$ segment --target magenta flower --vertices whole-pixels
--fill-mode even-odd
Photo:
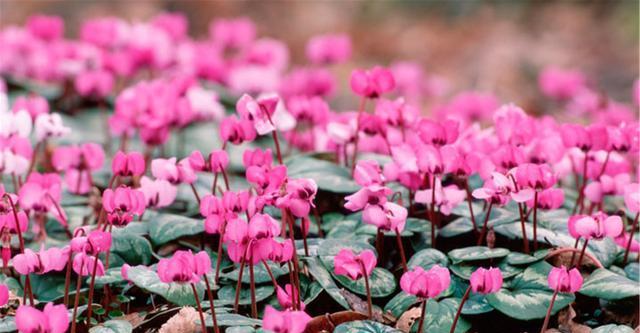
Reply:
[[[354,171],[353,177],[356,183],[362,186],[377,185],[383,185],[384,179],[381,168],[377,162],[372,160],[360,160],[356,165]]]
[[[26,111],[29,116],[31,121],[35,121],[36,118],[40,115],[49,113],[49,105],[47,101],[44,97],[37,95],[29,95],[25,96],[18,96],[14,102],[12,107],[13,113],[17,115],[22,111]],[[31,129],[31,126],[28,128]]]
[[[143,174],[145,170],[145,163],[143,155],[138,152],[125,153],[118,151],[113,158],[112,165],[112,171],[114,175],[123,176],[139,176]]]
[[[563,189],[559,188],[550,188],[540,191],[538,197],[538,208],[547,210],[558,209],[563,205],[564,201],[564,193]],[[530,199],[526,201],[528,207],[532,208],[534,204],[534,199]],[[528,190],[529,189],[524,189],[520,192]]]
[[[34,172],[29,175],[27,182],[20,188],[19,195],[19,202],[21,207],[27,211],[32,210],[39,213],[53,212],[55,214],[59,213],[54,207],[60,202],[62,193],[61,192],[61,181],[60,176],[54,173],[42,174]],[[58,218],[63,224],[66,219],[58,216]]]
[[[295,125],[295,120],[283,107],[279,96],[275,95],[269,95],[255,99],[245,93],[238,101],[236,105],[236,110],[241,118],[252,123],[256,131],[260,135],[264,135],[272,132],[275,130],[283,131],[292,129]]]
[[[149,177],[143,176],[140,180],[140,186],[139,190],[143,193],[146,200],[146,207],[152,207],[159,208],[171,205],[174,201],[177,195],[177,187],[173,185],[168,181],[159,179],[153,180]]]
[[[377,263],[377,259],[373,251],[369,250],[365,250],[356,255],[349,249],[341,249],[334,258],[334,272],[338,275],[343,275],[348,276],[351,280],[356,280],[364,276],[363,274],[370,276]]]
[[[393,90],[395,86],[395,81],[393,75],[390,70],[382,67],[375,67],[369,70],[357,69],[352,72],[350,80],[350,84],[352,91],[358,95],[369,98],[376,98],[387,92]]]
[[[287,182],[285,195],[277,199],[276,204],[280,207],[286,207],[295,217],[304,218],[308,217],[311,207],[315,207],[313,201],[315,198],[317,191],[317,185],[313,179],[302,178],[300,179],[289,179]]]
[[[580,273],[577,268],[569,270],[564,266],[560,267],[553,267],[549,273],[548,278],[548,283],[549,287],[555,291],[563,293],[571,293],[579,291],[583,283],[583,279]]]
[[[115,81],[113,74],[107,70],[101,69],[89,70],[81,72],[76,76],[74,84],[76,90],[80,96],[101,99],[107,97],[112,92]]]
[[[197,177],[188,160],[184,160],[177,162],[177,158],[173,157],[168,159],[158,158],[151,161],[151,174],[158,179],[165,180],[173,184],[185,183],[190,184],[194,182]]]
[[[582,150],[582,151],[597,150],[603,149],[607,147],[608,139],[608,134],[607,129],[604,125],[596,124],[587,127],[575,124],[563,124],[560,131],[563,142],[566,147],[576,147]]]
[[[517,146],[529,143],[535,136],[534,120],[526,114],[523,109],[513,104],[507,104],[502,106],[494,113],[493,118],[495,124],[494,128],[497,136],[501,143],[505,143]]]
[[[61,248],[52,247],[48,249],[41,249],[39,252],[35,252],[30,249],[25,249],[24,253],[18,254],[13,258],[13,264],[16,271],[23,275],[27,275],[31,273],[35,273],[41,275],[53,271],[61,271],[66,266],[68,257],[69,247]]]
[[[104,265],[100,259],[96,260],[97,257],[89,255],[83,252],[80,252],[75,255],[72,263],[72,267],[75,273],[82,276],[87,276],[92,275],[95,269],[96,276],[103,276],[105,272]]]
[[[374,217],[383,211],[383,206],[387,201],[387,196],[393,192],[389,188],[377,185],[372,185],[367,187],[362,188],[352,195],[345,197],[346,202],[344,206],[353,212],[363,210],[363,221],[367,223],[374,222],[367,219],[364,215]]]
[[[306,55],[310,62],[317,65],[326,65],[342,63],[348,60],[351,55],[351,41],[348,36],[341,34],[327,34],[325,35],[319,35],[314,37],[309,40],[306,46]]]
[[[227,152],[223,150],[215,150],[210,153],[207,162],[199,151],[192,152],[188,158],[189,164],[192,170],[198,171],[221,172],[227,168],[229,164],[229,158]]]
[[[444,215],[450,215],[453,209],[454,208],[466,199],[466,191],[460,189],[455,185],[451,185],[444,187],[442,185],[440,179],[436,179],[435,190],[435,204]],[[416,191],[415,196],[415,201],[422,204],[431,205],[433,196],[432,189]]]
[[[281,165],[271,168],[269,168],[254,166],[249,167],[246,171],[246,180],[253,185],[258,194],[263,196],[273,194],[280,191],[280,189],[287,177],[287,170],[286,166]]]
[[[146,199],[144,193],[141,191],[124,186],[120,186],[114,190],[110,189],[105,190],[103,194],[102,201],[103,207],[108,214],[109,222],[117,226],[122,226],[127,224],[132,221],[134,215],[141,216],[146,207]]]
[[[32,36],[36,37],[45,41],[52,41],[57,40],[62,38],[64,33],[64,22],[62,18],[58,16],[48,15],[44,15],[41,14],[37,15],[33,15],[29,17],[26,23],[26,27],[29,32]]]
[[[271,306],[267,305],[264,312],[263,323],[263,329],[276,333],[303,333],[308,323],[312,318],[303,311],[292,311],[288,310],[282,311],[278,311]]]
[[[252,122],[244,119],[239,119],[233,115],[224,118],[220,124],[220,135],[223,142],[230,142],[234,144],[238,145],[246,141],[253,141],[256,137],[257,133],[253,126]]]
[[[295,288],[290,284],[285,284],[285,288],[277,287],[276,292],[278,302],[283,309],[288,310],[292,310],[297,301],[296,301],[298,297],[296,288]],[[305,304],[301,301],[301,310],[304,310]]]
[[[268,255],[268,259],[274,262],[283,263],[289,261],[293,258],[294,247],[291,239],[287,239],[281,242],[274,240],[270,241],[271,249]]]
[[[175,282],[180,283],[195,283],[199,281],[201,276],[211,270],[211,264],[210,259],[207,253],[202,251],[194,255],[191,251],[187,251],[177,250],[171,258],[164,258],[160,260],[157,266],[158,275],[161,281],[167,283]]]
[[[67,331],[69,324],[69,317],[65,304],[55,305],[52,303],[47,303],[42,311],[39,310],[32,306],[22,305],[16,311],[15,319],[16,327],[20,333],[32,333],[36,332],[41,333],[63,333]]]
[[[608,216],[600,211],[592,216],[578,216],[570,218],[568,224],[568,228],[572,234],[574,234],[588,240],[593,238],[599,240],[608,237],[615,238],[621,235],[623,228],[622,219],[618,216]]]
[[[522,163],[525,162],[526,158],[524,150],[520,147],[514,146],[509,144],[505,144],[498,147],[497,149],[490,153],[491,160],[501,172],[507,172],[516,167]]]
[[[104,151],[100,145],[93,143],[87,143],[81,145],[63,146],[57,147],[54,152],[52,158],[52,163],[55,169],[59,171],[65,171],[71,169],[86,170],[95,171],[100,169],[104,161]]]
[[[627,208],[630,212],[635,213],[640,212],[640,183],[631,183],[624,187],[624,201]]]
[[[540,75],[538,81],[539,86],[544,95],[557,100],[566,100],[571,98],[578,94],[580,91],[586,88],[586,78],[582,72],[574,70],[566,70],[554,67],[550,67],[544,69]]]
[[[445,171],[445,167],[442,155],[440,150],[438,147],[430,145],[422,145],[416,148],[417,164],[420,171],[431,175],[435,174],[437,175],[441,174]]]
[[[0,284],[0,306],[4,306],[8,303],[9,295],[9,290],[6,284]]]
[[[243,157],[242,161],[245,168],[248,168],[252,166],[257,166],[271,168],[273,160],[273,155],[271,149],[268,148],[264,150],[257,148],[255,150],[247,149],[243,152]]]
[[[531,188],[540,191],[552,187],[556,181],[556,176],[548,164],[538,164],[526,163],[518,166],[515,173],[515,177],[519,186]]]
[[[426,271],[420,266],[415,267],[413,270],[405,272],[402,276],[400,282],[400,286],[405,293],[422,298],[433,298],[449,288],[451,281],[449,269],[434,264],[430,269]]]
[[[209,36],[215,44],[224,48],[239,49],[244,48],[254,41],[256,34],[256,29],[254,23],[249,18],[243,17],[238,18],[224,19],[218,19],[212,22],[209,26]]]
[[[501,287],[503,282],[503,278],[502,273],[500,269],[491,267],[492,268],[487,269],[480,267],[475,271],[471,274],[470,281],[471,288],[474,293],[488,294],[493,293],[499,291]]]
[[[428,119],[424,119],[418,124],[418,129],[421,140],[428,145],[441,146],[454,143],[457,139],[459,134],[459,122],[457,121],[448,119],[441,122],[436,122]]]

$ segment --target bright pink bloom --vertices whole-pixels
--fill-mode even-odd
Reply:
[[[238,101],[236,105],[236,110],[243,120],[251,122],[256,131],[260,135],[264,135],[270,133],[275,130],[282,131],[293,129],[295,126],[295,120],[283,107],[279,96],[275,95],[267,95],[255,99],[245,93]]]
[[[224,206],[222,200],[212,195],[206,195],[201,199],[200,206],[200,212],[205,218],[205,232],[212,234],[216,234],[221,232],[227,217],[226,211]]]
[[[560,188],[548,188],[538,193],[538,199],[537,208],[547,210],[558,209],[563,205],[564,201],[564,190]],[[534,199],[529,199],[526,203],[528,207],[532,208],[534,204]],[[524,192],[529,189],[523,189]]]
[[[182,39],[186,36],[188,28],[188,22],[186,17],[184,14],[172,12],[164,12],[157,15],[152,19],[151,24],[167,33],[174,41],[178,41]]]
[[[407,219],[408,213],[406,208],[392,202],[387,201],[382,205],[372,206],[368,209],[363,210],[362,218],[365,223],[375,225],[377,228],[388,231],[396,231],[401,233],[404,229]]]
[[[268,259],[274,262],[283,263],[289,261],[293,258],[294,250],[293,242],[288,238],[281,243],[275,240],[270,241],[271,249],[268,255]]]
[[[320,65],[326,65],[346,62],[351,57],[351,42],[348,36],[340,34],[328,34],[326,35],[322,35],[316,36],[310,39],[306,46],[306,53],[307,57],[313,64]]]
[[[4,306],[8,303],[9,295],[9,290],[6,284],[0,284],[0,306]]]
[[[67,331],[69,324],[69,317],[65,304],[55,305],[52,303],[47,303],[42,311],[30,306],[22,305],[16,311],[15,319],[16,327],[20,333],[63,333]]]
[[[160,259],[157,268],[158,275],[161,281],[167,283],[177,282],[178,283],[195,283],[199,281],[201,276],[211,270],[211,264],[210,259],[206,252],[202,251],[194,255],[191,251],[187,251],[177,250],[171,258]]]
[[[189,184],[193,183],[197,177],[188,160],[184,160],[177,162],[177,158],[173,157],[168,159],[158,158],[151,161],[151,174],[158,179],[166,180],[172,184],[186,183]]]
[[[550,166],[546,164],[539,165],[539,164],[526,163],[518,166],[515,173],[515,177],[519,186],[531,188],[537,191],[540,191],[552,187],[556,181],[556,177]]]
[[[564,266],[559,267],[553,267],[549,273],[548,278],[548,283],[550,288],[559,292],[564,293],[571,293],[579,291],[583,283],[583,279],[579,271],[575,268],[569,270]]]
[[[212,22],[209,26],[209,35],[214,43],[224,48],[239,49],[246,47],[255,39],[256,33],[255,25],[251,19],[244,17],[238,17],[240,18],[222,19],[218,19]]]
[[[256,137],[257,133],[253,126],[252,122],[244,119],[239,119],[233,115],[224,118],[220,124],[220,135],[223,142],[230,142],[237,145],[245,141],[253,141]]]
[[[29,177],[26,183],[20,188],[19,197],[20,206],[25,210],[32,210],[41,213],[52,212],[57,215],[57,210],[53,207],[61,201],[61,180],[59,175],[53,173],[41,174],[33,171]]]
[[[534,194],[533,190],[529,189],[523,189],[519,191],[516,191],[513,182],[503,174],[494,172],[491,179],[486,181],[485,182],[482,188],[475,189],[472,193],[473,197],[478,199],[482,199],[495,204],[502,205],[506,204],[511,196],[515,202],[524,202],[533,198]]]
[[[62,248],[52,247],[48,249],[42,249],[38,252],[35,252],[30,249],[25,249],[24,253],[18,254],[13,258],[13,264],[16,271],[22,275],[33,273],[41,275],[53,271],[61,271],[66,266],[69,248],[68,247]]]
[[[408,294],[423,298],[434,298],[444,291],[449,288],[451,281],[450,273],[448,269],[435,264],[429,270],[425,271],[422,267],[418,266],[411,270],[404,273],[401,278],[400,285],[403,291]]]
[[[375,212],[382,212],[382,207],[387,201],[387,196],[393,192],[389,188],[377,185],[372,185],[370,186],[361,188],[359,191],[349,196],[345,197],[346,202],[344,207],[354,212],[355,211],[364,210],[363,217],[370,214],[365,211],[372,210]],[[365,219],[364,222],[367,223],[372,222]],[[371,214],[375,216],[375,213]]]
[[[624,193],[624,187],[630,183],[630,174],[620,174],[613,177],[606,174],[603,174],[598,180],[588,183],[584,190],[584,194],[587,199],[593,203],[601,203],[606,195],[615,195],[620,193]]]
[[[276,333],[303,333],[308,323],[312,318],[303,311],[278,311],[271,306],[267,305],[264,312],[263,323],[263,329]]]
[[[27,96],[20,96],[16,98],[12,107],[13,112],[17,113],[22,110],[26,111],[31,117],[31,120],[34,121],[40,115],[49,113],[49,105],[47,101],[44,97],[37,95],[29,95]]]
[[[361,160],[357,162],[355,169],[353,177],[356,183],[362,186],[377,185],[382,185],[384,181],[381,168],[377,161],[371,160]]]
[[[352,72],[350,80],[350,85],[353,92],[361,96],[369,98],[376,98],[387,92],[393,90],[395,86],[395,81],[392,73],[388,69],[380,67],[375,67],[369,70],[356,69]]]
[[[506,172],[516,167],[520,164],[524,162],[526,158],[524,150],[520,147],[508,144],[505,144],[500,146],[495,150],[490,153],[491,159],[493,163],[497,166],[500,171]]]
[[[624,187],[624,201],[627,208],[630,212],[635,213],[640,212],[640,183],[631,183]]]
[[[107,232],[98,230],[93,230],[95,231],[90,232],[86,239],[87,241],[84,251],[89,254],[94,255],[101,253],[105,253],[111,250],[112,239],[111,232]]]
[[[104,265],[100,259],[97,260],[97,267],[96,264],[96,257],[94,256],[88,255],[84,252],[80,252],[75,255],[73,259],[72,266],[75,273],[82,276],[87,276],[92,275],[95,269],[96,276],[103,276],[105,272]]]
[[[70,169],[87,170],[93,171],[98,170],[102,167],[104,160],[104,151],[100,145],[93,143],[87,143],[82,145],[60,146],[55,149],[52,158],[52,163],[55,169],[59,171],[65,171]]]
[[[351,280],[356,280],[363,277],[363,274],[370,276],[377,263],[377,259],[374,252],[370,250],[365,250],[356,255],[349,249],[341,249],[334,259],[334,270],[335,274],[348,276]]]
[[[227,152],[223,150],[213,150],[209,155],[208,161],[205,160],[202,154],[198,151],[192,152],[188,158],[189,164],[192,170],[198,171],[221,172],[227,168],[229,164],[229,158]]]
[[[177,187],[165,180],[159,179],[153,180],[149,177],[143,176],[140,181],[140,186],[139,190],[143,193],[146,200],[146,207],[152,207],[159,208],[168,206],[173,203],[177,195]]]
[[[278,198],[276,202],[278,206],[287,208],[295,217],[304,218],[308,217],[311,207],[315,207],[313,201],[315,198],[317,191],[317,185],[313,179],[302,178],[300,179],[288,179],[286,187],[286,193],[283,197]]]
[[[26,27],[30,34],[35,37],[39,38],[46,41],[53,41],[59,39],[63,37],[64,29],[64,22],[62,18],[58,16],[40,15],[34,15],[29,17],[26,23]]]
[[[563,142],[566,147],[575,147],[579,148],[583,151],[606,149],[608,142],[608,134],[607,129],[604,125],[598,124],[591,125],[586,127],[578,124],[563,124],[560,131]]]
[[[138,152],[125,153],[118,151],[113,158],[112,165],[112,171],[114,175],[123,176],[139,176],[143,174],[145,170],[145,163],[143,155]]]
[[[582,72],[575,70],[566,70],[553,67],[545,68],[539,77],[538,83],[540,88],[544,95],[559,100],[566,100],[571,98],[586,87],[586,78]]]
[[[585,239],[602,239],[606,237],[616,238],[623,232],[623,226],[622,219],[618,216],[608,216],[600,211],[592,216],[581,216],[574,218],[573,217],[569,219],[569,230]]]
[[[470,284],[473,292],[476,293],[487,294],[494,293],[500,290],[503,282],[503,278],[502,273],[500,269],[492,267],[488,269],[481,267],[474,271],[471,275],[470,280]]]
[[[112,91],[114,86],[115,80],[112,73],[106,70],[92,70],[90,71],[84,71],[78,74],[75,79],[75,88],[81,96],[100,99],[107,97]]]
[[[441,122],[436,122],[428,119],[424,119],[419,123],[418,128],[420,137],[424,143],[436,146],[441,146],[454,143],[457,139],[459,134],[459,121],[448,119]]]
[[[287,177],[287,170],[286,166],[281,165],[268,169],[264,167],[252,166],[246,169],[246,180],[253,185],[259,195],[267,195],[272,194],[275,192],[279,192],[282,185]]]
[[[245,168],[249,168],[251,166],[263,166],[269,168],[272,166],[273,155],[270,148],[263,150],[259,148],[254,149],[256,150],[246,149],[243,153],[243,164]]]
[[[144,193],[141,191],[124,186],[120,186],[114,190],[110,189],[105,190],[103,194],[102,201],[103,207],[108,214],[108,218],[111,223],[117,226],[122,226],[127,224],[132,221],[134,215],[140,216],[144,212],[146,205],[146,201]]]
[[[418,166],[420,171],[431,175],[435,174],[437,175],[441,174],[445,171],[445,167],[441,153],[440,148],[435,146],[429,145],[422,145],[417,148],[416,153]]]
[[[494,113],[493,118],[495,124],[494,128],[497,136],[501,143],[506,143],[517,146],[529,143],[535,136],[534,120],[526,114],[523,109],[513,104],[507,104],[502,106]]]
[[[293,288],[292,284],[285,284],[285,288],[277,287],[276,292],[278,302],[282,308],[286,310],[293,309],[293,304],[295,304],[298,297],[297,293],[297,289]],[[301,310],[304,310],[305,304],[301,301]]]
[[[454,208],[466,199],[466,191],[460,189],[455,185],[451,185],[443,187],[440,180],[436,178],[435,191],[435,204],[444,215],[449,215]],[[415,201],[422,204],[431,205],[433,196],[432,189],[427,189],[425,190],[416,191],[415,196]]]
[[[63,125],[62,119],[60,115],[56,113],[39,114],[35,120],[34,127],[36,139],[40,141],[47,139],[61,137],[71,132],[70,128]]]

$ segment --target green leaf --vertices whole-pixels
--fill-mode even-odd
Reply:
[[[386,325],[374,321],[366,320],[364,321],[353,321],[344,323],[339,325],[334,329],[333,333],[402,333],[402,331],[396,329]]]
[[[635,281],[640,282],[640,264],[636,262],[635,262],[628,264],[624,269],[626,276],[630,279]]]
[[[96,276],[95,281],[95,286],[103,286],[109,283],[109,285],[125,281],[121,274],[121,268],[109,268],[105,273],[105,275],[101,276]],[[91,277],[87,277],[86,282],[89,283]]]
[[[64,297],[65,276],[61,275],[43,275],[31,274],[30,277],[34,295],[37,300],[41,302],[50,302]],[[75,291],[75,288],[72,290]]]
[[[455,275],[466,280],[470,279],[472,273],[480,267],[483,267],[479,265],[470,264],[466,263],[451,265],[449,268]],[[519,267],[515,266],[509,265],[505,259],[504,259],[499,262],[497,266],[501,271],[504,279],[508,279],[520,273],[523,269]]]
[[[603,268],[599,268],[594,271],[585,281],[579,293],[589,296],[609,300],[617,300],[629,297],[636,297],[640,296],[640,290],[638,287],[637,282]]]
[[[546,249],[543,249],[537,251],[532,255],[516,252],[510,252],[506,259],[509,264],[518,266],[521,265],[529,265],[536,262],[543,260],[550,250]]]
[[[508,316],[521,320],[528,320],[544,318],[552,297],[553,293],[548,287],[547,282],[547,277],[552,266],[542,260],[530,266],[514,278],[508,286],[495,293],[487,295],[486,298],[491,306]],[[557,295],[552,312],[555,313],[572,303],[575,298],[573,294],[567,294],[561,293]]]
[[[318,255],[321,257],[333,257],[337,255],[342,249],[349,249],[357,254],[365,250],[371,250],[375,252],[375,249],[368,243],[360,241],[354,240],[347,240],[325,239],[320,245],[318,251]]]
[[[610,325],[606,325],[595,328],[590,332],[594,333],[635,333],[634,329],[628,326],[623,325],[609,324]]]
[[[430,298],[427,302],[425,319],[424,323],[423,332],[434,333],[449,333],[456,313],[459,306],[459,299],[453,298],[447,298],[440,301],[436,301]],[[468,331],[471,325],[464,318],[460,317],[456,326],[455,332],[462,333]],[[412,327],[412,331],[416,330],[420,320],[417,320]]]
[[[413,305],[419,302],[419,300],[416,296],[408,294],[404,292],[401,292],[397,294],[385,305],[384,310],[386,312],[390,312],[394,317],[399,317],[405,312]]]
[[[248,326],[235,326],[233,327],[228,327],[225,331],[225,333],[254,333],[255,331],[256,330],[252,327]]]
[[[468,297],[463,306],[461,313],[465,315],[474,315],[486,313],[492,311],[493,307],[487,302],[485,295],[471,292]],[[453,295],[456,299],[460,300],[463,296],[469,286],[469,284],[458,278],[454,277],[452,280],[452,284],[454,285],[454,291]]]
[[[180,306],[191,305],[195,305],[195,299],[190,284],[186,283],[165,283],[160,280],[156,272],[147,267],[141,266],[129,267],[128,273],[128,277],[130,281],[140,288],[161,296],[170,302]],[[196,291],[200,299],[202,299],[204,292],[204,288],[203,283],[200,282],[196,284]]]
[[[219,305],[226,304],[234,304],[235,300],[235,296],[236,290],[235,286],[227,285],[218,290],[218,297],[222,303],[218,303]],[[260,302],[266,299],[274,293],[274,287],[270,285],[264,286],[256,286],[255,292],[256,302]],[[240,291],[239,305],[245,305],[253,303],[251,297],[251,292],[249,288],[242,288]]]
[[[322,285],[318,282],[317,281],[313,281],[309,286],[307,289],[307,295],[304,301],[305,304],[309,304],[313,301],[319,296],[323,289]]]
[[[372,297],[385,297],[391,295],[395,291],[396,285],[395,279],[392,273],[383,268],[375,267],[369,277],[369,284]],[[333,276],[343,285],[352,292],[362,295],[366,295],[365,279],[361,278],[357,280],[351,280],[349,277],[332,273]],[[333,273],[333,261],[330,267],[326,266]]]
[[[262,323],[261,320],[246,317],[241,315],[230,313],[217,313],[216,318],[218,326],[228,327],[229,326],[261,326]],[[205,317],[205,323],[207,327],[213,327],[213,321],[211,316]]]
[[[458,249],[453,250],[448,253],[449,257],[454,264],[462,262],[484,260],[506,257],[509,253],[509,250],[504,248],[495,248],[491,249],[485,246],[472,246],[469,247]]]
[[[305,259],[310,273],[314,278],[323,288],[335,301],[346,309],[350,309],[349,304],[342,294],[340,290],[335,283],[330,274],[318,258],[310,257]]]
[[[426,270],[437,264],[443,267],[447,267],[449,263],[447,256],[443,253],[435,249],[430,248],[419,251],[413,255],[407,264],[410,269],[419,266]]]
[[[2,318],[0,318],[0,333],[6,333],[18,331],[15,323],[15,317],[13,316],[6,316]]]
[[[254,281],[258,284],[262,283],[271,282],[271,279],[267,271],[262,263],[259,263],[254,266]],[[276,279],[283,275],[288,274],[288,267],[284,266],[280,266],[280,264],[269,262],[268,265],[270,268],[273,275]],[[240,268],[239,267],[234,270],[220,276],[231,280],[237,282]],[[248,284],[250,283],[250,279],[249,268],[245,266],[243,273],[242,282]]]
[[[150,232],[149,235],[153,243],[157,245],[160,245],[185,236],[195,235],[204,232],[204,225],[203,221],[178,215],[168,214],[159,214],[151,219],[149,227]]]
[[[115,229],[112,234],[112,240],[111,253],[119,256],[125,263],[132,265],[149,265],[153,259],[151,245],[147,239],[139,235],[126,230],[119,230]]]
[[[307,156],[296,156],[296,158],[286,161],[289,178],[308,178],[313,179],[321,190],[336,193],[353,193],[359,190],[360,186],[352,180],[350,171],[346,168],[328,161],[318,159]]]
[[[442,237],[449,238],[468,233],[473,230],[473,225],[471,219],[468,217],[459,217],[438,230],[438,236]]]
[[[133,327],[129,321],[123,320],[109,320],[98,326],[92,327],[89,331],[89,333],[130,333],[133,331]]]

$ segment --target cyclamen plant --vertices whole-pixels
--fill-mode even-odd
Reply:
[[[262,37],[248,18],[214,19],[205,39],[190,38],[184,15],[164,13],[146,22],[132,23],[112,16],[83,21],[78,38],[65,37],[63,19],[44,15],[32,16],[24,26],[0,29],[0,75],[0,228],[1,252],[0,317],[21,332],[85,332],[119,325],[137,330],[175,331],[166,320],[178,306],[190,306],[191,319],[171,318],[193,330],[221,332],[238,321],[247,332],[259,327],[272,332],[358,331],[363,325],[393,331],[389,324],[405,331],[432,332],[487,331],[483,323],[512,318],[514,332],[553,326],[556,310],[571,306],[578,313],[573,322],[593,326],[609,321],[632,326],[638,317],[614,315],[620,307],[607,307],[621,300],[637,307],[640,197],[638,168],[640,137],[637,109],[640,104],[640,83],[635,82],[633,105],[613,100],[582,72],[551,67],[541,70],[538,80],[541,95],[551,100],[563,114],[533,113],[484,91],[445,91],[441,79],[406,61],[351,71],[348,91],[340,93],[336,65],[348,63],[353,49],[348,35],[329,34],[312,37],[303,51],[309,63],[291,66],[288,46],[279,40]],[[45,95],[40,85],[66,89],[62,96]],[[413,307],[421,318],[411,327],[403,327]],[[107,121],[104,130],[88,125]],[[470,311],[464,306],[475,303],[482,309]]]

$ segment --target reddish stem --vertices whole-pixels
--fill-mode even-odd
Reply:
[[[484,240],[487,230],[487,226],[490,216],[493,205],[493,201],[490,201],[484,220],[482,229],[477,241],[478,246],[482,244]]]
[[[582,263],[583,258],[585,254],[588,243],[588,239],[585,239],[582,250],[580,254],[579,258],[576,264],[576,268],[580,269],[580,267]]]
[[[402,268],[403,266],[403,272],[407,272],[408,270],[406,258],[404,249],[403,244],[399,230],[396,228],[395,232],[396,234],[396,238],[401,258]]]
[[[190,186],[195,198],[196,198],[198,205],[200,204],[201,200],[196,188],[195,187],[193,183],[191,183]]]
[[[214,282],[217,286],[219,279],[219,275],[221,264],[223,253],[223,240],[226,227],[225,223],[224,225],[223,223],[220,234],[217,252],[216,266],[216,270],[214,280]]]
[[[623,261],[623,266],[626,265],[631,245],[637,228],[640,215],[640,212],[638,212],[635,217],[634,222],[633,220],[632,226],[629,237],[629,239],[626,246]]]
[[[538,249],[537,227],[537,216],[538,196],[538,191],[535,191],[534,197],[533,216],[533,231],[534,251]]]
[[[252,318],[257,318],[258,314],[257,309],[257,305],[255,289],[255,280],[254,271],[253,256],[252,254],[250,260],[249,265],[250,281],[251,303],[251,310]]]
[[[471,219],[473,225],[473,229],[474,233],[478,232],[472,204],[472,197],[468,181],[468,178],[465,178],[464,181],[467,198],[468,208],[470,213]]]
[[[424,319],[425,319],[426,311],[426,307],[427,299],[425,299],[422,301],[421,310],[421,315],[419,323],[417,332],[420,333],[424,332],[423,331]]]
[[[450,331],[450,333],[454,333],[458,321],[464,304],[468,298],[470,294],[471,290],[471,286],[469,286],[466,290],[461,300],[452,324]]]
[[[74,305],[72,318],[71,333],[75,333],[76,331],[76,327],[77,321],[76,323],[78,304],[79,304],[80,290],[82,279],[82,274],[78,274],[77,278],[76,287],[76,292],[74,301]],[[84,259],[81,263],[81,266],[84,266]]]
[[[89,289],[89,291],[87,303],[88,306],[87,311],[87,326],[91,328],[92,306],[94,292],[95,278],[97,270],[99,257],[99,253],[98,252],[95,256],[93,271],[92,271]]]
[[[278,284],[268,264],[265,260],[262,260],[262,262],[273,284],[275,289],[279,288],[278,287]]]
[[[201,305],[198,294],[195,285],[196,284],[190,283],[193,292],[197,307],[201,323],[201,328],[203,333],[207,332],[203,313]]]
[[[354,151],[352,156],[351,169],[352,177],[354,172],[357,158],[359,141],[359,137],[360,127],[362,115],[363,114],[365,109],[366,97],[362,97],[360,101],[357,118],[355,135],[354,140]],[[346,151],[346,147],[345,145],[345,149]]]
[[[211,314],[215,333],[219,333],[219,328],[217,323],[217,319],[215,311],[214,300],[213,294],[210,286],[208,278],[206,274],[202,274],[204,279],[207,292],[207,295],[209,299],[211,311]]]
[[[367,294],[368,314],[369,319],[373,319],[372,310],[372,301],[370,288],[369,283],[369,279],[364,264],[361,260],[360,262],[361,270],[365,282],[365,286]]]
[[[243,274],[246,258],[247,250],[250,245],[250,243],[245,250],[242,257],[240,266],[239,271],[237,284],[236,289],[234,304],[234,312],[238,313],[239,305],[239,301]]]
[[[549,322],[552,310],[558,293],[558,289],[556,289],[553,294],[549,307],[547,311],[543,325],[541,330],[540,333],[545,333],[545,332],[547,329]]]

